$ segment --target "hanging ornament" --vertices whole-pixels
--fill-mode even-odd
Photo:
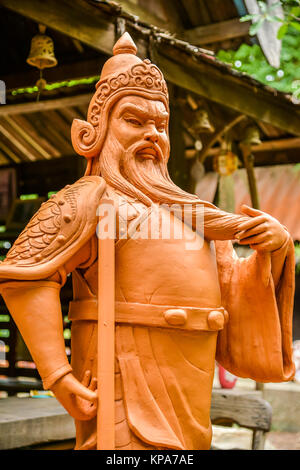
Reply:
[[[36,85],[38,87],[38,91],[37,100],[39,100],[40,93],[44,90],[46,85],[46,81],[43,77],[43,69],[53,67],[57,65],[57,60],[54,54],[54,44],[51,38],[45,35],[46,26],[39,24],[39,34],[38,34],[32,38],[30,52],[27,61],[28,64],[38,68],[40,71],[40,78],[37,80]]]
[[[218,155],[214,157],[213,164],[214,171],[218,172],[220,175],[225,176],[229,175],[233,173],[237,170],[238,166],[238,158],[234,153],[230,151],[225,151],[227,152],[222,152]]]
[[[213,169],[222,176],[226,176],[230,175],[236,171],[238,167],[239,163],[239,159],[231,150],[231,142],[225,138],[221,147],[220,153],[214,157],[213,162]]]

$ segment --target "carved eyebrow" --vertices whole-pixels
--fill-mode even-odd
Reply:
[[[121,116],[121,115],[126,113],[127,112],[131,112],[140,116],[144,119],[146,119],[153,116],[152,113],[146,111],[142,108],[133,104],[127,103],[122,105],[121,106],[118,115]],[[168,113],[166,112],[161,112],[159,111],[155,114],[157,114],[158,119],[166,120],[168,117]]]

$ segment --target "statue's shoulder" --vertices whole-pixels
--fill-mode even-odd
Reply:
[[[40,279],[52,275],[57,269],[63,265],[94,235],[97,224],[97,208],[106,186],[104,179],[98,176],[85,176],[71,185],[66,186],[47,201],[43,203],[39,209],[19,236],[9,251],[6,258],[0,265],[0,279]]]

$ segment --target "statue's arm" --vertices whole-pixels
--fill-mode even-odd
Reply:
[[[45,389],[50,389],[57,380],[68,373],[72,371],[66,355],[63,333],[63,323],[60,299],[60,292],[63,282],[58,271],[51,276],[45,279],[37,280],[10,280],[6,281],[1,284],[1,293],[6,305],[14,320],[29,350],[41,376],[43,383]],[[75,267],[88,259],[88,255],[89,251],[88,244],[72,257],[72,261],[61,267],[65,273],[72,272]]]
[[[70,414],[76,419],[83,420],[91,419],[95,414],[97,408],[90,402],[97,402],[94,379],[90,377],[81,384],[74,376],[66,354],[63,333],[63,324],[60,300],[60,293],[61,285],[59,272],[55,274],[48,279],[29,281],[9,281],[2,284],[1,292],[6,304],[18,327],[37,367],[43,381],[44,389],[53,391],[56,397]],[[85,249],[72,258],[72,264],[81,260],[85,253]],[[68,265],[65,272],[69,272]]]
[[[45,389],[49,389],[57,379],[71,371],[71,367],[66,357],[63,335],[62,317],[59,298],[60,286],[58,283],[49,281],[17,281],[15,282],[8,282],[2,289],[2,295],[9,310],[29,350],[42,378]]]
[[[62,316],[59,293],[68,273],[87,262],[91,256],[95,256],[95,234],[97,222],[97,208],[105,187],[103,180],[99,177],[84,177],[73,185],[65,188],[44,204],[31,220],[14,244],[4,261],[0,265],[0,292],[26,343],[36,364],[46,389],[51,388],[69,412],[80,420],[80,415],[73,410],[74,401],[71,395],[77,393],[83,398],[90,399],[96,395],[79,383],[71,373],[71,368],[66,355],[63,334]],[[63,381],[62,391],[56,387]]]

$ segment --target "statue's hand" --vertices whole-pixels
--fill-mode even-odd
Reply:
[[[97,412],[97,401],[92,402],[81,397],[78,394],[75,398],[76,402],[76,406],[78,410],[84,414],[86,418],[84,419],[91,419],[96,416]],[[84,375],[84,377],[81,383],[91,391],[97,393],[97,378],[93,377],[90,370],[87,370]]]
[[[235,237],[241,245],[250,245],[251,248],[258,251],[267,251],[271,252],[280,248],[288,238],[288,233],[282,225],[274,218],[268,214],[256,209],[243,205],[242,208],[242,212],[252,218],[248,221],[243,223],[239,226],[239,230],[235,235]]]
[[[55,396],[73,418],[80,420],[89,420],[96,415],[97,407],[97,400],[96,383],[95,379],[90,380],[91,376],[90,371],[87,371],[81,384],[71,372],[62,377],[54,383],[51,389]]]

